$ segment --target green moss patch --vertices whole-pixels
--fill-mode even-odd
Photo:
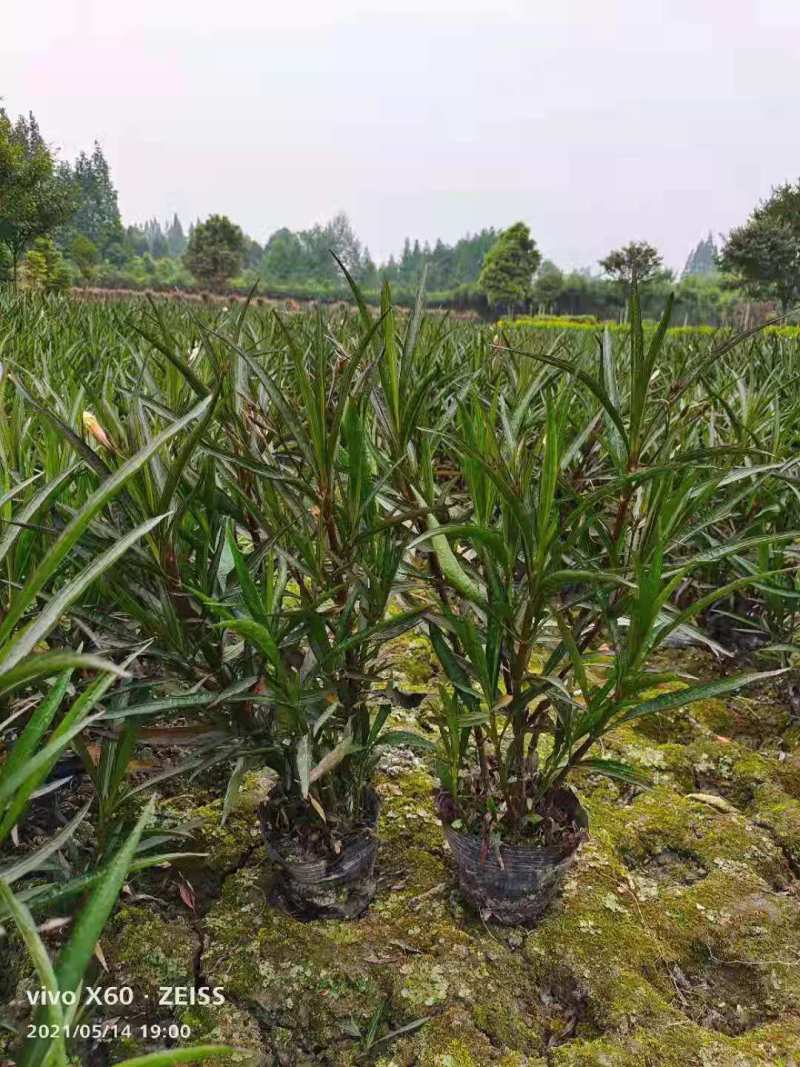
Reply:
[[[545,1067],[787,1067],[800,1058],[800,918],[795,871],[800,869],[800,811],[797,764],[784,735],[757,725],[757,703],[738,697],[730,702],[708,701],[643,728],[624,728],[606,740],[606,749],[648,770],[655,787],[641,792],[591,775],[578,780],[592,829],[556,903],[532,931],[486,926],[465,907],[454,888],[450,862],[431,800],[436,782],[417,758],[387,759],[378,783],[381,801],[377,896],[366,915],[354,922],[301,922],[270,905],[272,874],[259,842],[255,807],[265,783],[255,776],[224,828],[219,799],[177,796],[171,803],[176,818],[188,820],[208,857],[196,915],[139,901],[119,911],[105,947],[113,980],[123,974],[145,990],[163,976],[196,973],[226,990],[226,1005],[185,1010],[195,1038],[232,1042],[245,1064],[290,1067]],[[361,1035],[378,1009],[382,1012],[378,1036],[423,1018],[426,1025],[366,1052]],[[430,662],[410,663],[397,685],[430,688]],[[413,634],[402,639],[416,656]],[[162,946],[151,959],[147,945]]]

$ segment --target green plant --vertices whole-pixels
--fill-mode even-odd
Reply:
[[[204,223],[198,223],[192,231],[183,259],[186,266],[201,283],[217,289],[222,288],[227,280],[239,271],[244,251],[244,236],[242,230],[225,216],[212,214]]]
[[[391,497],[390,469],[383,451],[370,401],[373,385],[369,354],[379,323],[366,323],[351,352],[330,343],[319,321],[302,340],[281,323],[288,358],[282,366],[268,368],[237,345],[237,354],[259,392],[248,407],[250,430],[235,446],[231,467],[259,473],[246,495],[237,489],[238,502],[250,521],[244,528],[231,528],[227,542],[236,580],[218,607],[223,630],[245,640],[249,665],[242,673],[256,683],[247,698],[251,706],[233,719],[233,728],[245,737],[245,758],[251,762],[256,752],[279,776],[268,815],[276,832],[302,832],[335,855],[341,838],[365,819],[365,798],[380,745],[410,738],[385,729],[389,708],[374,709],[371,698],[381,647],[417,621],[420,605],[389,613],[408,532],[402,522],[382,522]]]
[[[431,641],[452,688],[444,694],[440,718],[444,818],[490,837],[549,839],[561,833],[556,792],[574,772],[596,772],[640,784],[646,779],[636,769],[593,753],[605,736],[623,724],[772,677],[771,672],[744,674],[688,687],[678,673],[653,669],[651,660],[664,641],[678,629],[701,639],[689,624],[719,597],[759,580],[752,573],[723,584],[679,607],[672,600],[701,567],[758,551],[762,546],[789,541],[797,532],[764,530],[704,546],[698,542],[713,524],[722,529],[741,501],[740,485],[760,487],[767,474],[757,466],[726,473],[717,466],[731,450],[693,444],[694,425],[673,416],[656,391],[664,389],[674,405],[689,388],[693,377],[658,382],[670,308],[647,345],[633,281],[629,365],[623,380],[608,335],[600,353],[599,374],[593,375],[549,352],[505,353],[533,359],[543,369],[513,400],[497,386],[485,400],[475,392],[459,408],[458,429],[448,447],[459,463],[460,479],[443,493],[431,477],[423,491],[428,503],[460,511],[464,518],[441,526],[430,515],[429,530],[414,543],[431,543],[449,593],[429,619]],[[458,544],[469,547],[469,558],[452,550]],[[656,686],[670,686],[670,690],[654,696]],[[698,520],[717,501],[705,522]]]
[[[381,1002],[366,1023],[359,1023],[356,1019],[352,1018],[341,1024],[342,1031],[358,1043],[358,1061],[366,1061],[381,1048],[405,1034],[409,1034],[421,1028],[429,1021],[427,1017],[417,1019],[381,1034],[381,1026],[386,1009],[386,1002]]]
[[[746,223],[734,229],[729,235],[722,250],[721,263],[751,295],[776,298],[784,311],[788,311],[800,296],[800,227],[797,220],[800,201],[800,185],[785,184],[773,189],[769,197],[755,207]]]
[[[0,901],[16,925],[47,997],[47,1002],[37,1013],[35,1025],[49,1030],[51,1036],[27,1038],[19,1063],[21,1067],[67,1067],[72,1060],[68,1053],[70,1028],[79,1020],[83,1011],[81,996],[82,982],[102,930],[112,910],[129,870],[145,825],[154,810],[152,801],[141,814],[132,832],[94,886],[88,900],[76,919],[72,932],[53,963],[39,935],[34,921],[26,905],[16,898],[5,881],[0,878]],[[169,1065],[188,1062],[200,1055],[216,1057],[233,1051],[225,1046],[207,1046],[127,1060],[117,1067],[128,1067],[137,1064]]]
[[[615,279],[628,285],[634,282],[643,283],[656,274],[662,268],[662,258],[657,249],[645,241],[634,241],[623,247],[611,251],[600,263],[604,271]]]
[[[764,670],[746,676],[773,685],[769,669],[796,663],[797,477],[800,354],[795,327],[774,327],[743,335],[641,321],[637,306],[626,327],[536,319],[528,328],[484,326],[424,314],[421,294],[408,315],[383,292],[379,314],[355,287],[355,305],[279,318],[255,298],[228,307],[171,300],[90,303],[49,295],[0,296],[0,598],[13,686],[1,695],[5,763],[0,768],[0,874],[38,921],[100,885],[128,835],[144,787],[175,773],[182,790],[221,799],[227,835],[240,833],[230,811],[250,767],[273,770],[272,832],[331,860],[361,821],[383,745],[395,741],[423,748],[431,709],[439,716],[443,815],[493,839],[537,841],[559,834],[546,803],[564,783],[603,771],[629,784],[645,777],[613,756],[615,726],[742,683],[726,676],[699,690],[664,648],[675,639],[711,648],[729,674],[740,627],[757,634]],[[389,712],[397,633],[427,626],[442,668],[416,727],[407,711]],[[30,839],[65,792],[41,793],[76,750],[83,753],[88,809],[74,808],[42,851]],[[129,772],[143,742],[150,764],[163,758],[160,736],[189,750],[137,784]],[[146,829],[129,866],[132,875],[166,856]],[[112,479],[117,488],[99,506],[95,493]],[[372,1022],[357,1020],[361,1040],[368,1040]]]
[[[479,285],[491,305],[513,310],[515,306],[525,305],[531,300],[533,276],[541,260],[541,256],[526,224],[518,222],[501,233],[486,255],[479,279]]]
[[[0,561],[5,577],[0,617],[0,693],[6,705],[10,695],[36,686],[35,692],[0,723],[0,737],[23,724],[0,766],[0,848],[15,830],[67,747],[81,748],[80,734],[102,717],[95,709],[135,656],[135,652],[121,669],[104,657],[60,649],[39,650],[78,599],[164,516],[157,515],[121,533],[114,543],[70,569],[70,554],[77,551],[99,513],[112,503],[156,449],[196,415],[192,412],[152,440],[91,492],[57,534],[46,528],[46,543],[37,545],[40,518],[75,481],[77,470],[73,465],[39,487],[35,476],[10,488],[0,499],[5,528],[0,536]],[[115,855],[100,848],[94,870],[72,871],[68,862],[53,865],[54,858],[73,844],[74,835],[88,815],[88,804],[46,843],[0,865],[2,913],[16,919],[45,985],[57,977],[60,989],[75,989],[125,876],[134,863],[144,824],[142,820],[124,848]],[[53,973],[33,932],[27,903],[41,908],[83,893],[91,888],[92,897]],[[130,735],[125,733],[112,761],[102,760],[99,772],[113,801],[118,800],[130,746],[125,743]],[[28,1062],[66,1063],[63,1041],[56,1040],[31,1053]],[[80,692],[74,686],[73,675],[76,670],[93,672],[95,676]],[[149,852],[139,863],[145,868],[167,859]],[[69,688],[76,694],[68,709],[58,717]],[[57,681],[41,696],[42,683],[54,675]],[[22,886],[18,896],[11,895],[10,884]],[[47,1015],[55,1026],[64,1020],[53,1018],[53,1005]],[[35,885],[23,887],[29,877],[36,879]],[[20,505],[17,499],[27,492],[29,497]],[[126,799],[139,790],[126,790]]]
[[[67,289],[70,283],[69,269],[52,240],[46,237],[38,237],[33,243],[25,258],[25,278],[28,285],[35,289],[46,292],[58,292]]]
[[[45,236],[69,218],[75,207],[72,188],[55,166],[55,162],[32,116],[28,119],[21,117],[13,125],[4,110],[0,108],[0,241],[10,252],[12,282],[16,289],[18,266],[21,255],[33,240]]]
[[[64,584],[47,594],[48,587],[97,514],[108,504],[149,457],[160,442],[152,441],[91,493],[83,505],[37,559],[23,556],[28,571],[21,581],[7,582],[0,626],[0,696],[59,673],[61,678],[31,716],[0,770],[0,802],[3,806],[0,824],[0,842],[12,830],[34,790],[39,787],[66,746],[84,728],[90,712],[120,670],[103,658],[66,651],[37,652],[37,648],[57,625],[70,606],[138,540],[147,534],[163,518],[159,515],[131,529],[82,567]],[[7,528],[0,541],[0,563],[9,566],[21,559],[14,552],[28,525],[67,483],[75,471],[69,469],[33,494],[29,502],[7,521]],[[103,672],[78,698],[42,747],[41,743],[57,714],[74,668],[94,669]],[[9,503],[20,490],[17,486],[2,498],[1,504]],[[178,423],[162,435],[161,442],[176,432]]]

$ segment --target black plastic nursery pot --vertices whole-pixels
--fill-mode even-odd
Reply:
[[[568,808],[575,830],[567,834],[563,842],[549,845],[501,844],[497,849],[489,847],[480,835],[462,833],[445,824],[444,835],[453,857],[459,889],[470,905],[486,920],[490,919],[505,925],[521,925],[536,923],[558,895],[568,872],[575,860],[579,845],[587,836],[588,819],[584,810],[571,790],[564,789],[561,803]]]
[[[335,857],[326,856],[297,859],[297,841],[290,835],[277,836],[267,825],[262,807],[262,830],[268,855],[277,868],[276,890],[287,910],[298,917],[309,919],[354,919],[366,911],[376,891],[374,869],[378,846],[376,831],[380,799],[373,789],[366,792],[364,825],[344,839],[340,853]]]

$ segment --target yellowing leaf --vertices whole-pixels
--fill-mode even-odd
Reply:
[[[324,822],[327,822],[326,816],[324,810],[319,802],[312,793],[309,793],[308,800],[316,812]]]

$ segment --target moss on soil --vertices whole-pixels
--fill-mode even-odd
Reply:
[[[606,747],[650,772],[656,785],[645,792],[590,777],[576,782],[591,819],[591,832],[557,902],[534,930],[487,926],[464,908],[456,893],[432,802],[433,778],[418,760],[397,758],[381,775],[379,891],[367,915],[354,922],[301,922],[270,906],[271,873],[260,848],[254,808],[265,787],[258,775],[247,780],[242,802],[223,828],[219,799],[180,797],[169,802],[174,814],[194,821],[197,841],[210,855],[189,878],[198,895],[195,913],[173,891],[165,907],[144,899],[122,907],[103,940],[111,984],[127,980],[144,992],[163,982],[202,981],[226,989],[225,1006],[185,1008],[175,1016],[193,1028],[193,1040],[228,1040],[240,1048],[237,1061],[250,1067],[354,1067],[365,1062],[384,1067],[784,1067],[800,1061],[800,912],[795,871],[800,870],[800,776],[785,720],[769,703],[769,729],[759,727],[756,698],[696,704],[683,714],[656,718],[644,729],[622,728]],[[352,1025],[365,1032],[374,1013],[383,1007],[382,1034],[425,1018],[425,1026],[378,1045],[366,1058]],[[412,656],[397,684],[424,686],[431,670],[427,657],[407,638]]]

